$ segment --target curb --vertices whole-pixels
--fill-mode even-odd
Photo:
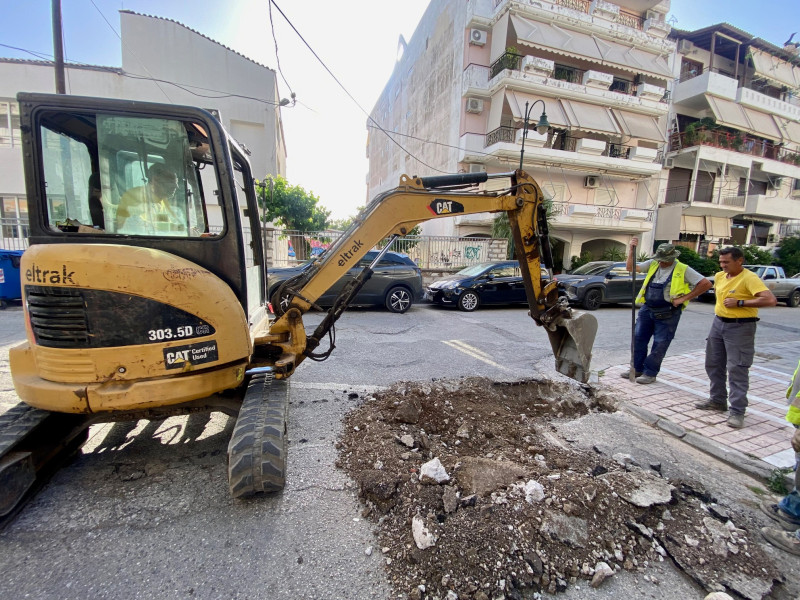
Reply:
[[[621,406],[622,410],[636,417],[649,425],[654,426],[685,442],[691,446],[713,457],[746,474],[765,482],[769,481],[775,468],[759,459],[755,459],[737,450],[725,446],[706,437],[691,431],[687,431],[681,426],[650,411],[628,402],[624,402]],[[790,490],[795,483],[792,475],[791,480],[787,477],[787,486]]]

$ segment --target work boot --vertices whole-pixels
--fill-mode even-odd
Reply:
[[[760,529],[763,537],[771,544],[789,553],[800,556],[800,542],[797,531],[791,532],[768,527],[765,527]]]
[[[651,384],[656,382],[656,376],[650,376],[645,374],[641,374],[643,375],[637,377],[635,381],[639,384]]]
[[[779,505],[776,503],[765,500],[760,503],[759,507],[762,512],[781,525],[785,529],[793,531],[800,528],[800,518],[797,518],[781,509]]]
[[[630,370],[621,373],[620,376],[624,379],[630,379]],[[637,378],[643,374],[642,372],[635,371],[635,378]]]
[[[696,402],[694,405],[695,408],[705,410],[713,410],[723,412],[728,410],[727,403],[721,403],[715,402],[711,399],[707,399],[702,401]]]
[[[729,427],[737,429],[741,429],[744,425],[744,414],[736,413],[730,413],[726,423]]]

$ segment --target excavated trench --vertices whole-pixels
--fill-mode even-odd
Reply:
[[[545,380],[499,383],[480,378],[422,383],[400,383],[364,402],[345,418],[337,465],[358,483],[364,514],[375,522],[379,546],[394,590],[413,599],[445,599],[536,598],[541,592],[556,593],[582,581],[596,586],[619,570],[644,571],[653,563],[671,559],[707,591],[726,591],[745,598],[763,598],[782,577],[756,543],[751,543],[751,532],[738,528],[732,519],[698,484],[668,481],[652,468],[643,469],[624,456],[611,457],[574,448],[557,436],[554,422],[578,418],[592,411],[615,411],[614,400],[591,386]]]

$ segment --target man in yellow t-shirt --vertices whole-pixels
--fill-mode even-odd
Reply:
[[[710,399],[694,404],[697,408],[724,411],[730,407],[727,425],[733,428],[742,428],[744,424],[744,415],[748,405],[747,394],[749,386],[749,370],[753,360],[758,307],[776,306],[777,300],[756,274],[744,268],[744,255],[738,247],[728,247],[720,251],[719,261],[722,271],[715,275],[715,293],[716,297],[715,316],[707,339],[705,368],[710,381]],[[726,382],[731,390],[728,394]]]
[[[116,212],[115,233],[139,235],[186,235],[187,231],[185,220],[180,217],[172,206],[171,201],[178,187],[178,179],[174,171],[162,163],[155,163],[147,171],[148,180],[146,184],[128,190],[121,198]]]

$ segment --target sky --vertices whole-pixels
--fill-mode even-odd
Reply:
[[[357,208],[366,204],[366,120],[391,74],[397,58],[399,36],[409,39],[428,5],[428,0],[339,0],[275,0],[281,10],[347,91],[343,91],[273,6],[274,40],[267,0],[61,0],[66,60],[114,67],[121,64],[118,11],[122,9],[175,20],[276,71],[281,98],[296,93],[296,106],[281,109],[287,148],[287,180],[316,195],[335,220],[357,214]],[[794,32],[800,32],[800,9],[796,0],[671,0],[670,23],[679,29],[694,30],[724,21],[779,46]],[[0,0],[0,57],[52,59],[51,0]]]

